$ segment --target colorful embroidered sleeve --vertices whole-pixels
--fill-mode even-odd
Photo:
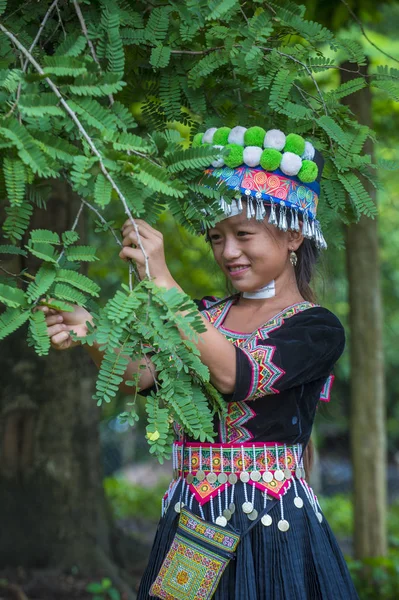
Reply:
[[[259,337],[255,337],[247,348],[236,346],[236,355],[237,375],[234,393],[226,397],[226,401],[242,401],[253,400],[310,382],[321,379],[326,380],[329,376],[335,363],[343,352],[345,341],[344,329],[338,319],[329,310],[319,307],[313,307],[287,319],[281,326],[263,336],[261,329]]]

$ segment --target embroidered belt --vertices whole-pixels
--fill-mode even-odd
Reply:
[[[290,480],[294,477],[300,480],[305,477],[302,459],[303,450],[301,445],[291,445],[269,442],[237,444],[210,444],[194,442],[185,443],[175,442],[173,446],[173,477],[174,481],[182,478],[200,504],[205,503],[229,486],[233,486],[239,481],[250,484],[274,497],[279,498],[283,495],[289,486]]]

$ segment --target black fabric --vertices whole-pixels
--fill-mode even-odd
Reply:
[[[223,396],[227,402],[242,402],[246,400],[255,415],[244,424],[252,442],[280,442],[289,444],[298,443],[306,444],[309,439],[321,391],[335,364],[343,352],[345,344],[345,332],[337,316],[321,306],[314,306],[285,319],[281,326],[267,333],[267,337],[253,340],[252,349],[246,350],[236,347],[236,384],[233,394]],[[274,367],[284,372],[271,387],[268,393],[255,399],[248,397],[254,370],[253,364],[256,360],[256,351],[260,348],[272,348],[271,361]],[[200,311],[209,310],[210,306],[215,307],[219,303],[214,297],[206,297],[196,303]],[[230,441],[222,439],[221,425],[215,416],[215,425],[221,436],[215,441]]]

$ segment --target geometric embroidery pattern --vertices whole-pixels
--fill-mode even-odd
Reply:
[[[325,402],[329,402],[330,401],[332,388],[335,377],[334,375],[330,375],[327,379],[322,389],[320,396],[320,400]]]
[[[240,539],[239,535],[203,520],[183,508],[180,515],[178,529],[173,541],[156,579],[151,588],[150,595],[167,600],[204,600],[209,599],[213,596],[224,570],[235,551]]]
[[[273,473],[277,469],[283,470],[288,468],[292,473],[296,468],[295,454],[291,446],[277,445],[277,460],[275,444],[246,444],[244,448],[231,446],[227,447],[222,447],[217,444],[200,445],[190,442],[184,452],[184,473],[192,472],[193,480],[188,486],[190,491],[201,505],[205,503],[230,487],[230,483],[209,482],[206,478],[201,481],[197,480],[196,473],[201,467],[205,474],[212,471],[217,475],[223,471],[227,475],[234,472],[237,476],[244,470],[250,471],[257,470],[262,474],[266,469]],[[271,496],[279,498],[290,483],[287,481],[278,481],[274,479],[269,483],[262,480],[250,483],[260,490],[268,492]],[[177,462],[176,467],[181,473],[181,454],[179,450],[176,456]],[[191,456],[191,468],[189,464],[189,456]],[[182,446],[177,444],[178,449]],[[211,465],[211,454],[212,456],[212,468]]]
[[[219,433],[222,443],[240,443],[249,441],[253,438],[248,430],[243,425],[246,423],[256,415],[255,411],[245,402],[232,402],[228,403],[227,414],[225,420],[220,423]]]
[[[276,348],[272,346],[259,346],[253,349],[242,349],[246,354],[250,360],[252,368],[252,379],[251,387],[245,400],[254,400],[269,394],[280,393],[273,386],[286,372],[275,365],[272,360]]]
[[[166,600],[202,600],[212,597],[216,589],[222,574],[229,561],[227,557],[222,557],[192,541],[183,538],[178,534],[176,534],[156,579],[151,588],[150,595]]]
[[[216,297],[214,303],[208,300],[203,300],[207,310],[200,311],[208,321],[221,331],[230,342],[244,351],[249,358],[252,369],[251,387],[245,400],[241,402],[229,402],[228,408],[224,423],[220,423],[219,429],[222,442],[233,443],[250,441],[253,437],[245,425],[250,420],[256,416],[255,411],[247,406],[246,402],[255,400],[267,395],[280,393],[272,386],[286,373],[272,361],[275,351],[275,347],[262,345],[262,341],[268,338],[270,333],[281,327],[285,320],[300,312],[318,305],[306,301],[298,303],[286,308],[260,327],[254,334],[247,334],[226,329],[223,323],[231,307],[237,300],[237,296],[228,298],[222,303]]]

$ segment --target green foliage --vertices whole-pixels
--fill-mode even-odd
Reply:
[[[96,247],[77,244],[76,223],[59,235],[49,230],[29,230],[33,211],[44,210],[54,180],[64,181],[95,211],[110,210],[111,215],[96,227],[100,234],[115,225],[115,236],[120,225],[115,214],[140,216],[155,226],[163,209],[192,234],[212,225],[220,214],[218,201],[222,195],[230,200],[232,193],[201,174],[220,152],[210,147],[188,148],[188,140],[207,127],[259,126],[266,130],[275,127],[310,140],[327,158],[322,187],[326,201],[320,212],[322,224],[329,226],[337,216],[347,223],[364,215],[374,216],[377,212],[360,178],[374,179],[373,164],[363,149],[374,132],[356,123],[341,100],[369,83],[382,95],[398,100],[398,69],[380,66],[369,80],[360,77],[323,93],[322,80],[342,60],[365,64],[365,55],[358,40],[337,37],[325,27],[305,17],[305,8],[291,1],[241,4],[238,0],[215,0],[180,3],[166,1],[157,7],[140,0],[133,5],[121,0],[80,4],[92,47],[88,44],[72,3],[61,3],[48,17],[31,52],[36,63],[21,52],[31,47],[50,5],[38,2],[21,16],[22,0],[11,5],[1,1],[2,22],[11,35],[0,34],[0,189],[7,202],[2,230],[5,238],[0,253],[33,257],[40,262],[35,273],[23,272],[16,286],[2,284],[1,301],[7,308],[0,318],[0,336],[7,336],[30,319],[29,340],[41,355],[49,350],[43,335],[43,323],[33,310],[41,302],[68,311],[70,302],[84,305],[101,293],[99,287],[78,272],[81,262],[96,263]],[[151,451],[163,457],[173,436],[172,421],[176,421],[195,439],[212,440],[212,413],[225,407],[211,385],[194,343],[203,326],[194,307],[184,295],[155,288],[149,281],[134,282],[131,290],[122,286],[96,317],[96,328],[86,342],[99,341],[105,352],[97,383],[96,402],[109,402],[118,392],[127,364],[127,356],[142,361],[148,353],[157,371],[156,386],[145,403],[148,416],[147,436]],[[134,399],[126,418],[136,421]],[[227,163],[234,164],[234,152],[226,153]]]
[[[86,587],[86,591],[93,595],[92,600],[121,600],[121,596],[118,590],[114,588],[110,579],[105,578],[98,582],[93,582],[89,583]]]
[[[103,484],[106,495],[110,503],[113,515],[117,519],[123,519],[135,517],[139,515],[146,519],[156,522],[159,520],[160,511],[161,507],[160,502],[160,498],[162,498],[169,483],[169,479],[162,480],[152,487],[145,487],[132,483],[121,477],[109,477],[104,479]]]

